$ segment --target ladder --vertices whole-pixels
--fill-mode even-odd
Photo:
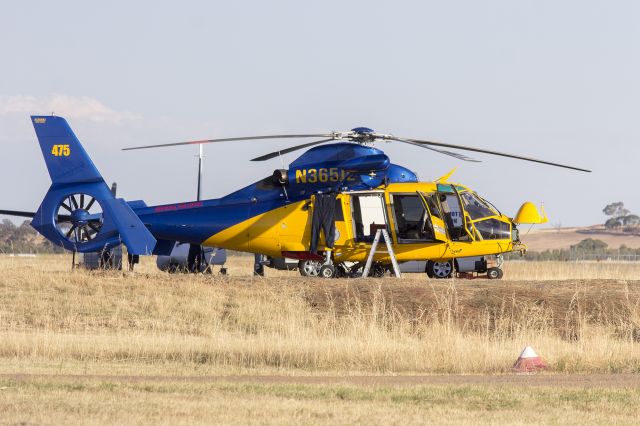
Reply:
[[[401,278],[399,267],[394,253],[389,235],[386,229],[378,229],[376,232],[375,237],[370,250],[364,270],[362,276],[364,278],[368,277],[373,261],[374,256],[381,237],[382,235],[386,244],[387,251],[391,259],[394,272],[396,278]]]

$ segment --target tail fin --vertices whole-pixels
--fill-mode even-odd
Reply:
[[[55,116],[31,116],[37,137],[53,184],[88,182],[102,182],[102,177],[70,127],[64,118]]]
[[[45,161],[52,181],[52,185],[32,221],[32,226],[53,243],[68,249],[83,252],[90,252],[117,245],[124,242],[131,254],[151,254],[156,243],[155,239],[128,204],[122,199],[116,199],[114,193],[109,188],[77,138],[64,118],[53,116],[32,116],[32,120]]]

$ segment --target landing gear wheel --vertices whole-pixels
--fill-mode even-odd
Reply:
[[[429,278],[444,279],[451,278],[454,270],[452,261],[436,262],[432,261],[428,261],[426,267],[426,273]]]
[[[311,260],[300,260],[298,264],[298,268],[301,275],[307,277],[317,277],[319,273],[320,269],[322,265],[319,261]]]
[[[322,278],[334,278],[336,275],[336,269],[333,265],[329,264],[325,264],[327,265],[324,265],[320,268],[318,276]]]
[[[487,270],[487,275],[488,279],[501,279],[503,276],[503,271],[500,269],[496,267],[492,267]]]

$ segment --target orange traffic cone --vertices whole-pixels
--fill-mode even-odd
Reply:
[[[514,364],[513,369],[518,372],[531,372],[539,370],[548,368],[548,366],[535,352],[532,347],[528,346],[522,351],[519,357]]]

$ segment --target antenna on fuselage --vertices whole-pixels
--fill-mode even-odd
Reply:
[[[203,145],[201,144],[199,145],[198,164],[197,189],[197,201],[201,201],[202,197],[202,185],[203,163]]]
[[[189,252],[187,258],[187,267],[190,272],[201,272],[203,262],[208,267],[203,248],[200,244],[192,244],[189,245]],[[203,145],[200,143],[198,154],[197,190],[197,201],[200,202],[202,198],[202,186],[203,164]]]

